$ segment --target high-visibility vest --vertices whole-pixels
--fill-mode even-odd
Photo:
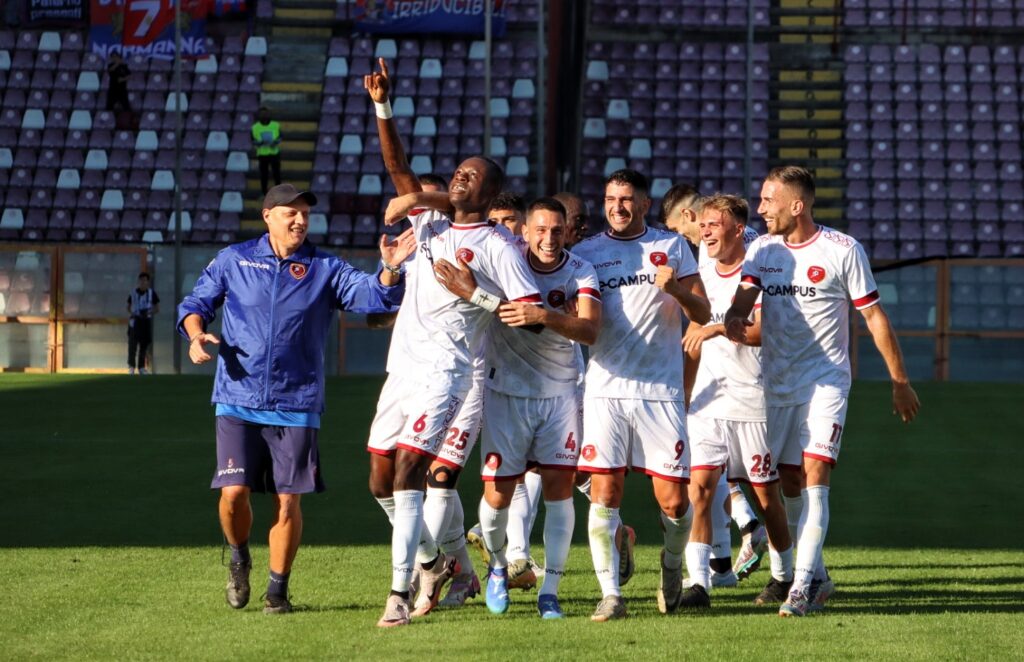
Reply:
[[[280,126],[278,122],[273,120],[265,124],[257,122],[252,125],[252,135],[254,143],[257,145],[257,156],[269,156],[278,154],[280,150],[279,144],[280,136]]]

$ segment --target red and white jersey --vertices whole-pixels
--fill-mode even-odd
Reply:
[[[550,398],[576,394],[583,354],[578,344],[549,329],[535,333],[496,321],[488,330],[487,354],[485,369],[485,383],[488,388],[511,396],[535,398]],[[528,247],[523,253],[537,283],[545,308],[564,313],[567,301],[584,297],[600,302],[601,296],[597,277],[593,267],[586,261],[565,251],[557,267],[549,271],[537,270],[528,260]]]
[[[523,256],[513,245],[506,230],[493,226],[485,221],[466,225],[453,223],[445,214],[430,210],[409,213],[418,245],[416,257],[406,268],[415,272],[407,283],[401,314],[410,318],[402,327],[396,322],[388,371],[403,370],[413,378],[436,378],[443,372],[448,378],[468,379],[472,376],[475,358],[482,353],[484,329],[495,319],[493,314],[451,293],[436,281],[433,271],[434,262],[443,258],[455,266],[458,257],[467,263],[480,287],[511,301],[541,302],[539,292]]]
[[[697,274],[697,264],[684,239],[675,233],[646,226],[640,235],[630,238],[616,238],[606,232],[591,237],[574,246],[573,252],[592,264],[597,274],[603,303],[602,327],[598,340],[591,348],[585,383],[587,397],[600,397],[657,400],[683,400],[682,381],[683,355],[681,344],[683,313],[678,302],[655,286],[657,267],[664,264],[674,268],[679,279]]]
[[[690,412],[710,418],[740,421],[766,421],[760,348],[736,344],[722,335],[703,342],[701,349],[701,358],[691,397]],[[727,273],[722,273],[716,260],[709,259],[700,264],[700,274],[711,305],[711,319],[707,325],[722,324],[740,283],[741,265]]]
[[[753,243],[748,250],[742,270],[742,283],[760,288],[762,292],[762,353],[766,398],[768,406],[790,406],[808,403],[816,386],[832,386],[847,394],[851,383],[849,352],[849,310],[851,302],[859,311],[877,303],[880,297],[863,247],[852,237],[827,227],[818,226],[818,231],[806,242],[794,245],[786,243],[781,236],[764,235]]]
[[[705,263],[710,262],[715,263],[716,261],[709,258],[706,245],[702,239],[698,247],[698,265],[702,274]],[[750,244],[760,236],[753,228],[745,225],[743,236],[744,247],[749,248]]]

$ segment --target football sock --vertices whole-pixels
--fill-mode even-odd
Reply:
[[[731,519],[729,514],[725,509],[725,505],[729,497],[727,483],[720,482],[716,488],[711,508],[712,520],[712,567],[717,572],[727,572],[731,567]],[[714,561],[720,561],[717,568]]]
[[[269,576],[267,591],[268,596],[282,597],[287,598],[290,573],[277,573],[271,570]]]
[[[506,568],[508,563],[505,550],[506,534],[510,518],[510,508],[497,509],[493,508],[482,497],[478,514],[484,543],[490,555],[490,563],[493,568]]]
[[[775,579],[781,581],[792,581],[794,570],[793,546],[784,551],[780,552],[769,545],[770,568],[771,576]]]
[[[528,559],[530,554],[528,535],[529,535],[530,501],[527,489],[525,484],[517,484],[509,510],[507,536],[508,545],[507,557],[510,561]]]
[[[759,522],[757,516],[742,490],[738,485],[730,487],[731,511],[731,516],[741,533],[745,535],[750,533],[758,526]]]
[[[591,498],[590,494],[591,488],[591,479],[588,474],[588,476],[585,481],[577,486],[578,491],[580,491],[589,501]]]
[[[231,563],[251,563],[251,556],[248,544],[248,540],[237,545],[229,545],[231,552]]]
[[[556,501],[545,501],[545,515],[543,535],[545,557],[544,562],[545,566],[544,579],[539,594],[548,594],[557,595],[560,580],[564,574],[570,548],[571,540],[575,522],[575,513],[572,498]]]
[[[417,552],[417,543],[424,533],[422,525],[423,493],[417,490],[403,490],[394,492],[395,515],[393,520],[392,547],[393,574],[391,590],[407,595]]]
[[[527,472],[524,477],[524,483],[529,500],[529,516],[526,529],[526,539],[529,540],[538,514],[540,504],[543,498],[541,492],[542,483],[540,474],[536,472]]]
[[[452,501],[452,514],[449,524],[448,530],[439,542],[441,550],[456,557],[460,574],[475,574],[473,563],[467,551],[464,527],[464,512],[460,497],[456,496]]]
[[[783,500],[786,512],[788,525],[792,541],[795,547],[798,537],[798,526],[803,510],[803,506],[804,500],[802,495],[797,497],[790,497],[784,496]]]
[[[684,548],[687,540],[692,519],[692,504],[682,518],[670,518],[663,512],[659,512],[662,527],[665,553],[664,558],[665,566],[672,569],[681,567]]]
[[[588,527],[590,547],[594,567],[602,592],[602,596],[620,595],[618,570],[620,561],[618,547],[615,543],[615,532],[621,524],[618,508],[611,508],[592,503],[589,510]]]
[[[821,561],[822,549],[829,523],[828,486],[819,485],[809,487],[803,490],[805,504],[799,524],[795,571],[793,588],[807,591]]]
[[[389,523],[393,524],[394,520],[395,506],[395,502],[394,497],[387,497],[385,498],[376,498],[376,500],[384,511],[388,519]]]
[[[704,543],[690,542],[686,544],[685,551],[687,572],[691,583],[702,586],[709,594],[711,590],[711,579],[710,556],[712,552],[712,546]]]
[[[423,525],[425,529],[436,542],[443,539],[448,530],[452,515],[453,502],[459,499],[456,489],[427,487],[423,509]]]

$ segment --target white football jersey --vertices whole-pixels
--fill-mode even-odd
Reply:
[[[763,235],[749,247],[742,270],[742,282],[762,290],[762,354],[766,398],[768,406],[790,406],[809,402],[816,386],[831,386],[848,395],[851,379],[849,352],[850,303],[859,310],[878,303],[880,297],[863,247],[853,237],[824,226],[818,226],[818,231],[806,242],[796,245],[787,244],[781,236]]]
[[[541,300],[536,285],[523,257],[510,241],[508,232],[485,221],[468,225],[456,224],[439,212],[427,210],[409,214],[418,245],[416,258],[406,268],[416,271],[408,283],[401,310],[412,320],[399,329],[397,320],[391,349],[401,363],[394,368],[405,370],[415,379],[433,379],[443,372],[448,378],[467,379],[472,377],[475,359],[483,350],[483,331],[494,318],[493,314],[451,293],[436,281],[433,271],[434,262],[442,258],[455,265],[458,257],[468,264],[480,287],[511,301],[526,301],[539,304]]]
[[[762,381],[761,352],[760,348],[736,344],[724,336],[718,336],[702,343],[700,362],[691,396],[690,412],[711,418],[742,421],[765,421],[765,400]],[[700,264],[700,274],[711,305],[711,319],[707,325],[723,324],[726,313],[731,306],[740,281],[741,265],[728,273],[721,273],[716,260],[709,259]]]
[[[536,333],[495,321],[488,330],[485,381],[488,388],[511,396],[535,398],[550,398],[575,394],[580,373],[582,354],[578,344],[549,329]],[[537,283],[544,305],[548,309],[563,312],[568,301],[582,297],[587,297],[600,302],[601,296],[595,271],[589,263],[565,251],[557,267],[550,271],[540,271],[528,262],[528,247],[523,253]]]
[[[582,241],[572,251],[592,264],[597,274],[603,303],[602,328],[598,340],[591,348],[585,383],[587,397],[600,397],[657,400],[683,400],[682,379],[683,353],[681,344],[683,312],[678,302],[655,286],[656,267],[663,264],[673,267],[679,279],[697,274],[697,264],[684,239],[675,233],[646,226],[642,234],[632,238],[616,238],[605,232]]]

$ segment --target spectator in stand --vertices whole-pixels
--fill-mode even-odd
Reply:
[[[107,110],[132,112],[128,94],[128,82],[131,72],[127,64],[119,53],[114,52],[110,56],[106,67],[109,80],[106,106]]]
[[[281,184],[281,172],[280,153],[281,135],[279,122],[271,119],[270,109],[265,106],[260,108],[257,121],[252,125],[252,137],[256,149],[259,166],[262,192],[266,194],[269,188],[268,183],[270,172],[272,168],[275,186]]]
[[[128,358],[129,374],[136,374],[136,368],[139,375],[147,374],[146,361],[148,350],[152,340],[152,316],[159,311],[159,297],[151,287],[151,277],[147,272],[143,272],[138,275],[137,287],[131,291],[127,300],[127,309],[130,314],[128,332]]]

